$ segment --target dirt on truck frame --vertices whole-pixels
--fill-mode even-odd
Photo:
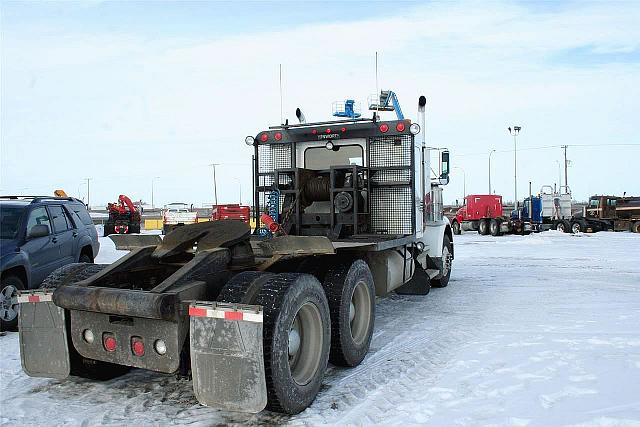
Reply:
[[[425,97],[419,97],[419,124],[403,118],[383,121],[375,114],[372,119],[352,119],[276,126],[245,140],[254,147],[254,209],[258,226],[253,235],[246,222],[226,220],[185,225],[170,232],[161,242],[137,248],[111,265],[73,264],[53,272],[38,291],[23,292],[19,297],[21,358],[24,371],[31,376],[63,379],[71,375],[103,380],[122,374],[131,367],[192,376],[195,395],[201,404],[230,411],[259,412],[265,408],[294,415],[310,405],[319,391],[327,364],[352,367],[360,364],[368,352],[375,321],[375,296],[393,292],[427,295],[431,287],[448,286],[454,252],[451,226],[442,213],[442,186],[448,183],[448,151],[440,152],[440,176],[431,177],[430,150],[426,145],[424,131]]]

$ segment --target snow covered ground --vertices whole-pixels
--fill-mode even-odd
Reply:
[[[449,287],[434,290],[426,297],[393,295],[378,300],[376,326],[371,351],[361,366],[353,369],[329,368],[322,391],[311,407],[294,418],[266,412],[255,415],[225,413],[198,405],[189,382],[165,375],[138,370],[104,384],[75,378],[64,381],[29,378],[21,371],[17,334],[0,337],[0,423],[4,425],[115,425],[130,424],[143,425],[288,423],[294,425],[368,425],[372,424],[453,426],[458,425],[544,426],[557,425],[640,426],[640,236],[627,233],[603,233],[575,236],[551,231],[537,235],[493,238],[470,233],[456,237],[454,269]],[[111,262],[126,252],[116,251],[109,239],[101,239],[102,248],[97,262]]]

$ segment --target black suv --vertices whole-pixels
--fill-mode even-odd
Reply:
[[[2,330],[13,330],[17,325],[17,290],[36,288],[54,270],[64,265],[77,262],[91,263],[98,253],[99,247],[98,235],[92,220],[83,203],[78,199],[67,197],[42,197],[0,196],[0,321]]]

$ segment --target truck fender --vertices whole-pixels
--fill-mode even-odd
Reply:
[[[200,302],[195,301],[189,304],[190,328],[190,351],[194,393],[198,401],[203,405],[229,411],[256,413],[263,410],[267,403],[267,394],[263,350],[263,312],[261,306],[230,303]]]
[[[65,313],[64,309],[55,305],[52,300],[53,289],[49,290],[23,291],[19,293],[18,300],[20,304],[19,317],[19,335],[21,362],[24,372],[33,377],[43,377],[59,379],[63,379],[69,376],[71,368]]]
[[[448,236],[453,248],[453,235],[450,223],[448,218],[444,217],[442,221],[428,223],[424,235],[420,240],[424,243],[426,255],[433,259],[440,259],[442,256],[442,249],[444,237],[446,234]],[[454,255],[452,249],[452,258]]]

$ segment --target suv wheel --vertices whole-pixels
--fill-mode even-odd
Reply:
[[[18,320],[18,311],[17,294],[19,290],[24,290],[24,284],[18,276],[12,275],[8,275],[2,279],[0,293],[0,329],[3,331],[13,331],[17,330]]]

